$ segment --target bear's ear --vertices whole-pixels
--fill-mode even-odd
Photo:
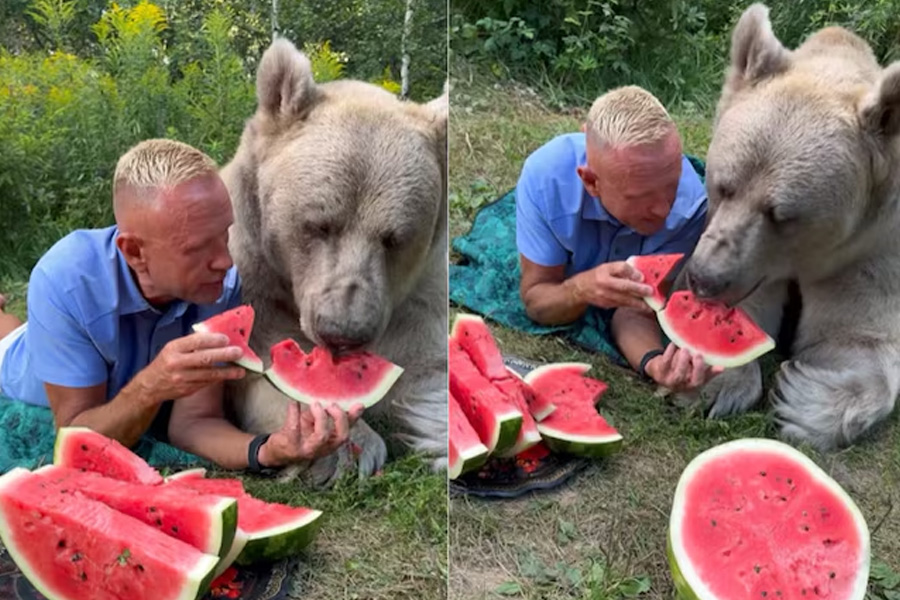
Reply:
[[[442,95],[429,101],[424,105],[427,112],[432,118],[432,123],[434,128],[438,133],[439,137],[446,139],[449,114],[449,81],[445,83]]]
[[[780,73],[787,69],[790,63],[790,53],[774,35],[769,17],[769,10],[764,4],[754,4],[745,10],[734,29],[732,36],[730,63],[726,80],[726,91],[732,93],[753,85],[766,78]]]
[[[303,114],[315,97],[316,87],[309,59],[289,41],[283,38],[277,38],[262,56],[257,72],[257,97],[260,109],[273,118]]]
[[[900,132],[900,61],[896,61],[884,69],[879,79],[869,92],[862,100],[859,106],[859,114],[862,125],[865,130],[881,138],[891,137]]]

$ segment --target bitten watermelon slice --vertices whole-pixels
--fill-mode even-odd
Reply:
[[[452,393],[448,393],[449,409],[449,439],[448,443],[449,463],[449,479],[456,479],[464,473],[480,468],[486,461],[488,457],[488,449],[480,440],[477,433],[469,422]]]
[[[403,372],[402,368],[379,356],[367,352],[335,357],[322,347],[315,347],[309,354],[305,353],[293,339],[286,339],[272,346],[270,350],[272,365],[265,373],[268,378],[280,391],[299,402],[312,404],[318,401],[324,405],[335,404],[346,410],[358,403],[370,407],[382,399],[391,388]]]
[[[588,457],[603,457],[621,450],[622,436],[596,411],[596,404],[607,387],[605,383],[583,376],[591,366],[581,363],[558,363],[542,366],[525,375],[525,380],[537,394],[543,395],[556,405],[556,410],[537,425],[545,443],[554,451]]]
[[[160,484],[163,480],[159,473],[137,455],[117,441],[85,427],[63,427],[58,430],[54,450],[54,464],[57,465],[95,472],[114,479],[152,485]]]
[[[469,421],[490,453],[504,452],[516,444],[522,424],[523,414],[507,400],[503,393],[496,389],[478,370],[467,353],[457,342],[449,340],[449,387]]]
[[[632,256],[627,259],[627,263],[643,274],[643,283],[652,287],[654,291],[652,295],[643,299],[654,311],[659,311],[664,307],[669,290],[665,288],[665,278],[680,260],[684,257],[684,253],[674,253],[672,254],[663,254],[639,256]]]
[[[455,318],[450,337],[462,346],[480,372],[490,381],[502,380],[507,379],[510,375],[503,361],[502,355],[488,327],[480,316],[469,314],[458,314]]]
[[[684,290],[672,294],[663,310],[657,313],[660,326],[668,338],[677,346],[702,355],[706,363],[712,366],[733,367],[740,366],[758,358],[775,347],[774,340],[755,324],[746,312],[737,307],[729,307],[724,304],[698,300],[690,291]]]
[[[249,339],[252,331],[255,315],[253,308],[249,305],[242,305],[214,316],[202,322],[194,324],[192,329],[197,332],[221,333],[228,336],[230,345],[240,347],[243,352],[243,356],[234,362],[252,372],[263,373],[263,362],[255,352],[249,347]]]
[[[133,518],[80,494],[47,494],[41,486],[41,478],[24,469],[16,468],[0,477],[0,538],[22,573],[49,600],[117,599],[144,600],[191,600],[201,597],[208,588],[219,557],[208,555]]]
[[[811,600],[818,597],[833,600],[861,600],[865,597],[870,565],[870,542],[867,524],[855,503],[839,484],[801,452],[784,443],[766,439],[743,439],[718,445],[694,457],[682,474],[675,492],[669,526],[668,547],[669,562],[676,587],[683,597],[701,600],[759,599],[771,600]]]

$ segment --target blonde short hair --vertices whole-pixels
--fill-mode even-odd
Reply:
[[[218,168],[214,160],[201,151],[187,144],[178,141],[166,139],[150,139],[138,143],[120,157],[115,170],[113,188],[114,204],[117,195],[123,189],[159,191],[171,188],[196,177],[216,172]]]
[[[676,130],[675,124],[661,102],[649,92],[637,86],[626,86],[611,90],[596,99],[589,112],[586,124],[586,133],[602,146],[636,146],[657,143]]]

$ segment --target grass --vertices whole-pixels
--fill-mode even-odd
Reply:
[[[669,599],[674,594],[664,548],[672,496],[681,471],[694,456],[713,445],[742,437],[777,436],[765,405],[739,417],[708,421],[696,409],[678,408],[628,371],[615,366],[604,357],[585,353],[554,337],[533,337],[490,323],[502,351],[544,362],[575,361],[592,363],[594,376],[610,384],[601,409],[627,441],[621,453],[596,463],[559,489],[513,500],[486,501],[465,497],[450,498],[450,599],[469,600],[493,598],[616,600],[623,598]],[[550,111],[533,91],[516,84],[493,85],[464,65],[457,69],[451,106],[451,230],[455,236],[466,231],[477,208],[513,187],[526,156],[553,135],[576,130],[586,106],[573,111]],[[900,599],[900,507],[893,506],[900,501],[900,424],[896,412],[887,425],[863,442],[845,451],[824,455],[805,447],[801,448],[838,481],[858,503],[872,531],[873,566],[870,600]],[[710,134],[710,116],[677,110],[672,110],[685,142],[685,151],[704,157]],[[770,378],[776,362],[771,358],[767,365]]]

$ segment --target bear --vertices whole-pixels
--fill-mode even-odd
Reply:
[[[716,110],[707,158],[708,218],[706,228],[684,270],[684,283],[698,296],[741,306],[774,338],[783,324],[783,310],[789,284],[799,289],[801,308],[792,343],[768,393],[781,436],[827,451],[851,445],[892,413],[900,385],[900,95],[900,61],[882,69],[869,45],[854,33],[834,25],[815,32],[793,51],[786,48],[773,33],[767,6],[755,3],[742,14],[732,33],[730,61]],[[700,392],[712,418],[748,410],[763,398],[763,384],[758,361],[715,376]]]
[[[245,124],[236,153],[220,172],[232,198],[235,217],[228,246],[242,280],[243,301],[257,312],[249,346],[267,362],[271,345],[291,337],[307,352],[316,344],[334,353],[374,352],[405,369],[386,397],[369,409],[350,431],[351,444],[305,468],[282,469],[283,480],[302,475],[318,486],[329,486],[355,462],[361,478],[380,470],[389,455],[385,437],[397,442],[397,452],[424,452],[436,471],[447,466],[447,426],[448,252],[447,157],[448,92],[423,104],[404,100],[378,86],[349,78],[317,84],[308,58],[286,39],[276,39],[264,53],[256,73],[257,110]],[[226,400],[230,415],[245,432],[267,433],[281,428],[290,400],[263,377],[251,374],[227,387]],[[384,437],[366,423],[372,415],[383,423]]]

